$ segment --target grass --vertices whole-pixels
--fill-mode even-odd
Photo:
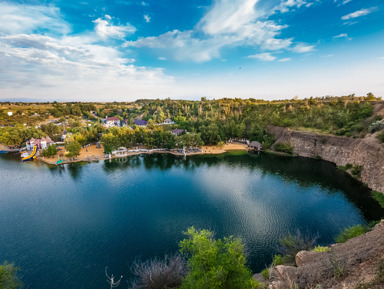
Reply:
[[[369,231],[369,228],[367,226],[361,225],[356,225],[344,229],[335,239],[337,243],[343,243],[350,239],[361,235],[364,234]]]
[[[384,208],[384,194],[376,191],[372,191],[371,193],[373,198],[380,204],[380,206]]]

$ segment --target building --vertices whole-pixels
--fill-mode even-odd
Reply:
[[[144,120],[135,119],[134,122],[134,123],[136,126],[140,126],[144,127],[146,126],[148,122]]]
[[[54,143],[49,136],[47,136],[40,139],[36,139],[32,138],[28,141],[26,143],[26,147],[28,151],[33,150],[33,148],[36,144],[37,145],[39,149],[46,149],[47,147],[48,146],[54,144]]]
[[[172,129],[172,134],[175,135],[179,136],[179,135],[183,134],[184,130],[185,129],[174,129],[173,131]]]
[[[256,141],[252,141],[252,142],[248,144],[248,147],[252,148],[259,151],[263,148],[262,147],[261,143],[260,143]]]
[[[164,120],[163,124],[172,125],[170,124],[175,124],[175,122],[168,118]]]
[[[127,148],[123,147],[120,147],[119,149],[112,152],[112,155],[115,155],[117,157],[122,157],[127,156],[128,151]]]
[[[119,118],[115,117],[108,117],[106,120],[105,125],[106,127],[110,127],[119,126],[121,125],[121,122]]]

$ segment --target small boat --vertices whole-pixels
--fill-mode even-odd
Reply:
[[[0,154],[4,154],[8,153],[8,151],[2,150],[0,150]]]

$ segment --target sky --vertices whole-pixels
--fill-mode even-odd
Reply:
[[[380,0],[154,0],[139,1],[135,0],[42,0],[0,1],[0,100],[81,101],[130,101],[145,98],[199,99],[204,96],[210,99],[228,97],[267,99],[290,99],[296,96],[300,98],[333,95],[337,96],[353,94],[364,95],[371,91],[375,96],[384,96],[384,1]]]

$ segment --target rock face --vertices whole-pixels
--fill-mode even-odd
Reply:
[[[270,271],[269,289],[298,288],[298,289],[315,288],[327,288],[332,289],[355,288],[361,283],[370,282],[376,278],[379,271],[383,272],[384,260],[384,219],[377,225],[371,231],[363,235],[350,239],[345,243],[332,245],[330,249],[326,252],[308,252],[302,251],[296,256],[296,260],[300,259],[301,263],[299,267],[287,266],[277,266]],[[384,288],[384,278],[381,278],[373,287],[357,287],[360,288]]]
[[[362,166],[361,177],[361,181],[368,185],[372,189],[384,193],[384,147],[373,135],[362,139],[357,139],[335,136],[324,135],[306,132],[295,131],[285,128],[273,126],[269,126],[267,130],[275,136],[277,142],[290,143],[294,150],[294,154],[300,156],[313,158],[320,157],[325,160],[332,162],[339,166],[344,166],[349,164]]]

